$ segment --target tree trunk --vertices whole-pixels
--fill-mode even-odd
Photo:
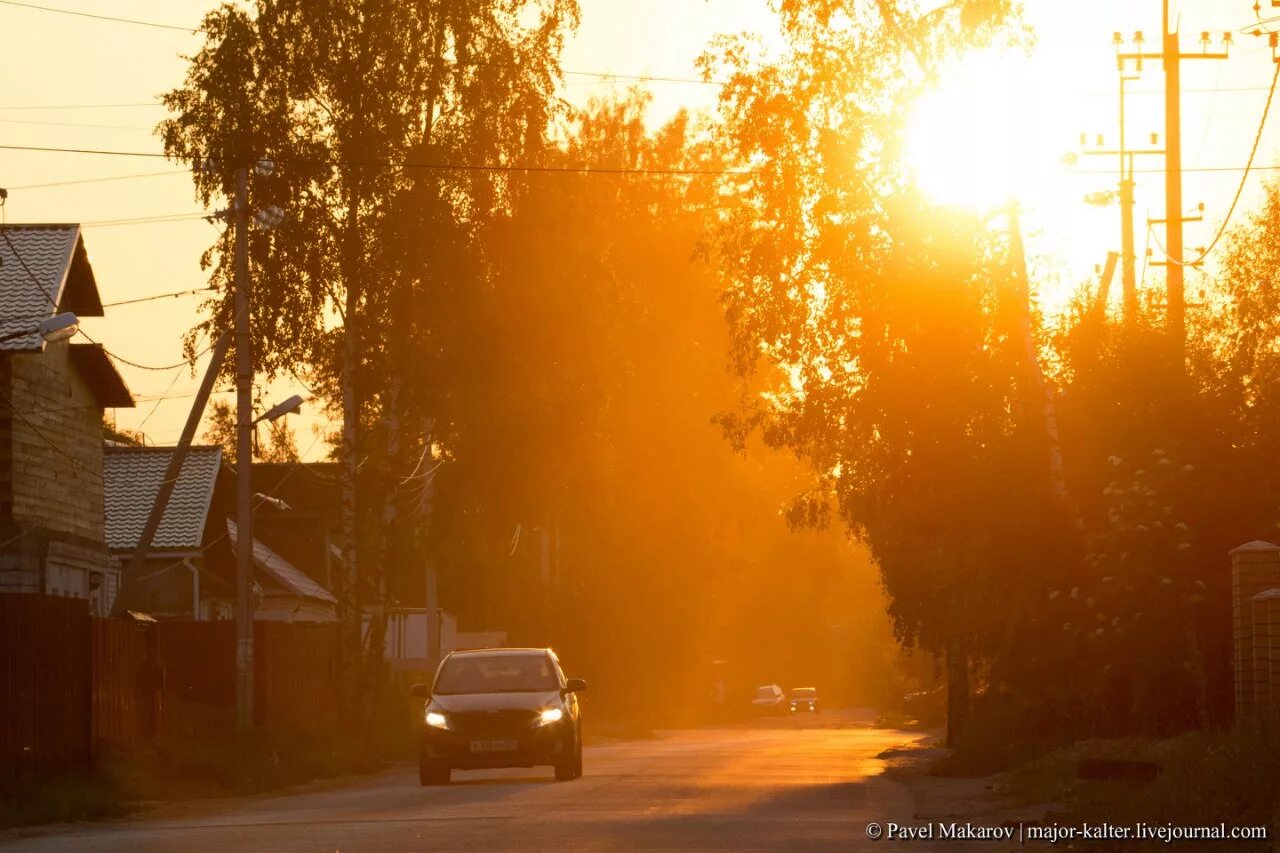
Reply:
[[[1008,208],[1009,239],[1014,281],[1011,310],[1014,316],[1014,334],[1021,345],[1028,387],[1028,402],[1032,411],[1038,411],[1038,427],[1046,443],[1051,490],[1065,510],[1074,528],[1083,530],[1083,521],[1076,506],[1071,498],[1066,484],[1055,400],[1038,359],[1031,318],[1030,287],[1018,208],[1015,201]]]
[[[377,539],[377,552],[368,567],[372,576],[370,586],[372,595],[364,671],[369,693],[365,710],[364,730],[370,736],[376,726],[386,686],[385,655],[385,638],[387,619],[387,571],[396,538],[398,511],[401,429],[400,400],[403,381],[402,372],[396,365],[394,352],[389,367],[391,373],[384,411],[387,431],[382,482],[383,502]]]
[[[357,550],[357,485],[360,407],[357,386],[360,353],[358,322],[360,291],[358,283],[361,252],[359,222],[359,196],[354,190],[348,193],[346,228],[343,248],[346,288],[343,335],[343,358],[341,375],[343,428],[342,432],[340,486],[341,497],[340,518],[340,548],[342,556],[343,595],[339,598],[341,615],[341,682],[344,693],[344,712],[348,721],[358,721],[361,695],[362,595]]]
[[[960,650],[958,644],[952,643],[946,652],[947,682],[947,701],[946,744],[947,748],[955,748],[967,720],[969,709],[969,664],[967,654]]]

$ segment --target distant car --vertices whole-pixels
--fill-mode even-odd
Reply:
[[[581,712],[576,694],[587,689],[585,680],[565,677],[555,653],[548,649],[514,649],[502,648],[451,652],[440,664],[432,687],[413,685],[411,695],[429,700],[424,707],[419,756],[419,778],[422,785],[448,785],[453,769],[553,766],[556,781],[568,781],[582,776],[582,743]]]
[[[777,714],[786,713],[787,706],[786,699],[781,687],[775,683],[758,687],[751,702],[752,710],[758,714]]]
[[[902,711],[908,716],[916,718],[923,722],[933,722],[945,719],[946,697],[945,687],[941,686],[931,689],[909,693],[904,696],[902,702]]]
[[[817,693],[814,687],[798,687],[791,690],[789,698],[789,708],[791,712],[808,712],[817,713],[819,709]]]

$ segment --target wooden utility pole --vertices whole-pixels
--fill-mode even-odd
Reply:
[[[215,341],[210,361],[189,413],[178,444],[174,449],[134,552],[122,575],[121,587],[113,603],[112,616],[121,617],[130,605],[138,582],[142,576],[150,549],[189,451],[230,342],[229,336],[224,334]],[[193,612],[192,619],[199,620],[199,614]]]
[[[237,431],[237,451],[236,610],[236,729],[240,732],[248,731],[253,727],[254,661],[253,607],[251,596],[253,534],[251,513],[252,491],[252,375],[251,340],[249,327],[248,214],[247,168],[242,166],[237,169],[234,208],[235,238],[234,249],[234,315],[236,351]]]

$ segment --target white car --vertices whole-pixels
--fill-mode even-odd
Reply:
[[[785,695],[781,687],[776,684],[769,684],[758,687],[751,702],[752,710],[758,714],[778,714],[785,713],[788,707]]]

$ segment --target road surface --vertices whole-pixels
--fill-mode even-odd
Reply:
[[[186,851],[220,853],[243,851],[362,851],[711,850],[928,850],[926,844],[867,840],[868,821],[912,822],[912,798],[902,785],[881,775],[884,763],[874,757],[883,750],[917,739],[919,735],[869,728],[842,714],[825,714],[793,725],[786,720],[746,727],[667,732],[655,739],[607,743],[585,749],[585,777],[565,784],[552,781],[550,769],[455,772],[453,785],[443,788],[420,788],[414,767],[406,765],[332,789],[228,801],[202,810],[197,816],[150,818],[75,826],[23,838],[0,836],[4,851]]]

